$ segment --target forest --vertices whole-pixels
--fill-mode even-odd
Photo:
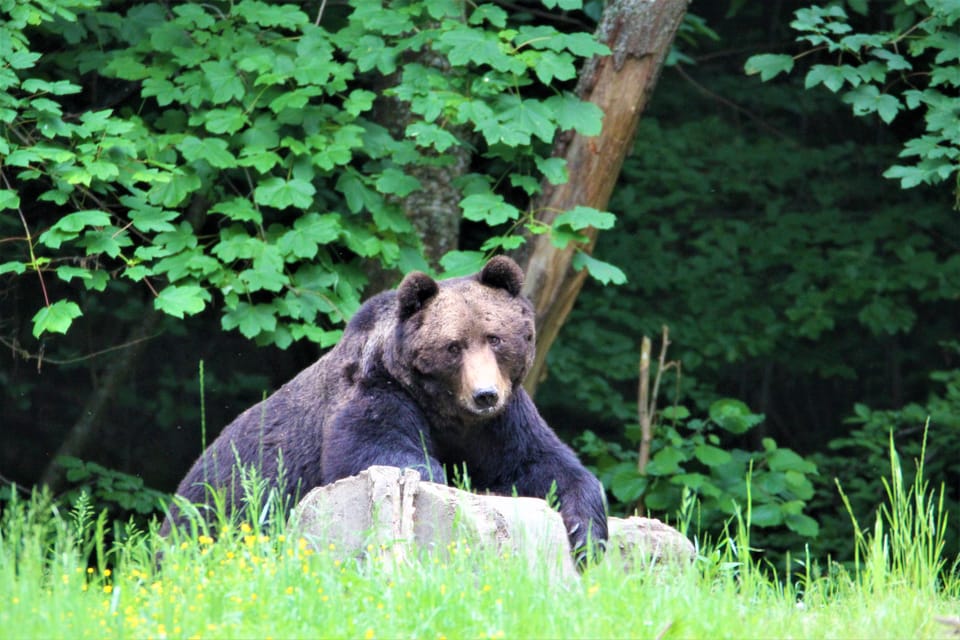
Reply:
[[[750,501],[754,545],[776,558],[787,551],[848,560],[852,512],[868,523],[885,497],[892,442],[910,475],[918,462],[949,513],[946,554],[960,555],[960,0],[723,1],[525,0],[466,3],[455,0],[162,2],[115,0],[0,0],[0,504],[42,485],[67,504],[84,492],[116,519],[154,517],[202,448],[235,416],[276,389],[329,348],[361,301],[417,268],[443,277],[472,272],[490,255],[507,252],[527,267],[538,311],[540,364],[527,384],[545,418],[603,481],[614,514],[641,512],[714,536]],[[609,25],[631,25],[652,41],[622,43]],[[607,133],[630,132],[619,152]],[[603,81],[603,69],[638,75]],[[622,108],[640,119],[618,121],[616,99]],[[581,167],[576,148],[598,163]]]

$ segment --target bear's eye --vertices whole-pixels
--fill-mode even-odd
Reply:
[[[447,351],[452,355],[459,355],[462,350],[461,344],[453,342],[455,343],[450,343],[447,347]]]
[[[499,346],[502,341],[500,337],[495,335],[488,335],[487,338],[488,343],[493,347]]]

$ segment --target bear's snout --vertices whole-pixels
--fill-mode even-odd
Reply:
[[[499,395],[495,387],[485,387],[474,391],[473,396],[474,404],[482,411],[487,411],[496,407],[499,401]]]
[[[488,346],[467,349],[463,357],[459,396],[461,406],[473,415],[486,417],[503,410],[510,395],[508,383],[500,369],[496,356]]]

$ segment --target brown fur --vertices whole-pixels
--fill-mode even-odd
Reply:
[[[408,275],[396,291],[386,292],[367,301],[350,322],[337,346],[261,403],[244,412],[222,432],[183,479],[176,493],[195,503],[210,503],[208,486],[225,491],[228,511],[241,510],[245,502],[238,489],[239,465],[252,465],[291,498],[308,490],[357,473],[375,464],[419,469],[425,478],[445,482],[447,469],[466,467],[475,488],[498,493],[544,497],[554,484],[573,545],[580,548],[589,535],[601,542],[607,535],[602,487],[543,421],[521,385],[534,357],[534,315],[531,303],[520,294],[524,274],[511,259],[493,258],[478,275],[437,282],[421,272]],[[163,530],[184,520],[174,508]]]

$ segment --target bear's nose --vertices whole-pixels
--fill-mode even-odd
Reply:
[[[477,389],[473,395],[474,402],[479,409],[488,409],[493,407],[497,404],[499,397],[495,388],[491,387]]]

